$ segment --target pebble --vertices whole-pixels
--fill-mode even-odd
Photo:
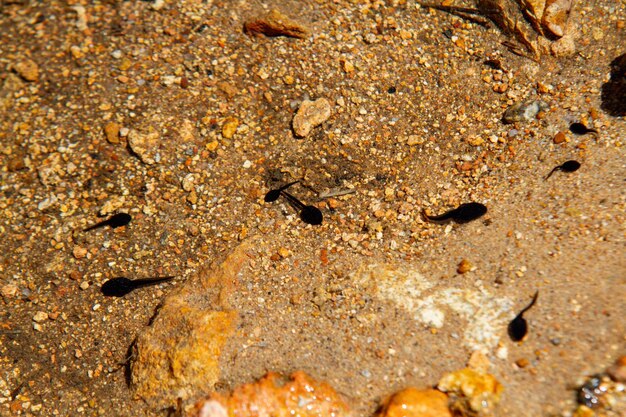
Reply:
[[[553,143],[558,144],[559,144],[563,143],[567,141],[567,137],[565,133],[562,130],[555,135],[553,139]]]
[[[227,139],[231,139],[234,135],[239,125],[239,121],[237,118],[231,117],[226,119],[222,127],[222,136]]]
[[[549,105],[545,102],[540,100],[529,100],[527,101],[517,103],[509,107],[505,112],[503,116],[503,122],[507,124],[518,122],[534,120],[540,111],[545,111],[549,109]]]
[[[304,137],[308,136],[312,129],[328,120],[331,115],[331,107],[329,101],[324,98],[320,98],[314,101],[304,100],[301,104],[293,120],[293,128],[294,132],[297,137]]]
[[[32,82],[38,80],[39,76],[39,67],[34,61],[30,60],[24,60],[15,64],[13,68],[24,80]]]
[[[12,297],[17,293],[18,289],[17,285],[11,284],[6,284],[5,286],[4,284],[0,290],[0,293],[5,297]]]
[[[408,138],[407,143],[409,146],[420,145],[424,144],[425,142],[425,138],[421,136],[415,135],[410,135]]]
[[[132,128],[128,134],[128,142],[131,149],[139,158],[144,163],[149,165],[154,164],[161,158],[158,153],[159,143],[159,133],[154,130],[147,132],[140,132]]]
[[[84,281],[79,285],[80,289],[85,290],[89,288],[90,286],[89,282],[85,281]]]
[[[185,176],[181,182],[181,185],[184,191],[189,192],[193,190],[194,188],[195,179],[194,175],[191,173]]]
[[[119,135],[121,126],[115,122],[110,122],[104,127],[104,131],[107,141],[112,144],[116,144],[119,143]]]
[[[76,245],[73,249],[73,256],[77,259],[81,259],[85,257],[87,255],[88,251],[86,248]]]
[[[42,311],[37,311],[39,312],[36,312],[32,319],[34,322],[39,323],[46,321],[49,317],[47,313]]]
[[[463,259],[459,264],[457,270],[458,273],[460,274],[464,274],[472,270],[473,265],[466,259]]]

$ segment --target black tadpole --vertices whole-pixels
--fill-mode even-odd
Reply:
[[[581,165],[578,161],[572,160],[568,160],[562,164],[552,169],[552,171],[546,176],[545,180],[549,179],[555,171],[560,171],[569,173],[577,171],[580,167]]]
[[[588,128],[587,126],[582,123],[578,122],[576,122],[571,124],[569,128],[571,132],[577,135],[584,135],[590,133],[598,134],[597,130],[592,128]]]
[[[132,219],[130,215],[126,213],[117,213],[107,219],[93,225],[83,230],[84,232],[89,231],[103,227],[108,226],[114,229],[119,227],[128,225]]]
[[[460,224],[466,223],[479,218],[487,213],[487,207],[480,203],[472,202],[462,204],[456,208],[448,211],[442,215],[436,216],[430,216],[423,212],[422,213],[425,219],[430,222],[440,224],[444,224],[453,221]]]
[[[525,307],[509,324],[507,330],[508,334],[512,341],[518,342],[524,339],[528,331],[528,325],[526,319],[523,318],[523,314],[531,308],[535,303],[538,297],[538,291],[536,291],[530,304]]]
[[[285,191],[281,191],[282,194],[293,207],[300,211],[300,219],[304,222],[308,224],[315,225],[321,225],[323,220],[323,216],[321,211],[317,207],[310,205],[305,205],[295,197]]]
[[[152,285],[168,281],[174,278],[174,276],[168,276],[166,277],[131,280],[125,277],[118,277],[107,280],[101,287],[101,293],[106,296],[121,297],[140,287]]]
[[[299,182],[300,181],[296,181],[289,183],[277,189],[270,190],[265,196],[264,201],[267,202],[272,202],[276,201],[280,197],[281,193],[282,192],[290,187],[295,184]]]

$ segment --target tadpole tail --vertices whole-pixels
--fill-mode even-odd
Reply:
[[[299,211],[301,211],[304,209],[305,205],[295,197],[287,192],[285,191],[281,191],[281,193],[287,200],[290,204],[291,205]]]
[[[285,190],[298,183],[299,183],[299,180],[297,180],[283,186],[278,189],[279,192],[283,192]]]
[[[519,314],[520,316],[527,311],[532,307],[533,307],[537,300],[538,296],[539,290],[537,290],[534,295],[531,301]]]
[[[109,219],[106,219],[82,230],[82,232],[86,232],[103,227],[107,225],[109,221]]]
[[[422,211],[422,215],[425,221],[426,221],[437,224],[443,224],[448,222],[451,220],[456,209],[451,210],[443,214],[436,216],[430,216],[426,214],[426,210],[424,208]]]
[[[137,279],[132,281],[132,285],[136,287],[139,287],[152,285],[168,281],[176,277],[174,276],[168,276],[164,277],[152,278]]]
[[[549,179],[553,174],[555,172],[560,169],[560,166],[556,166],[558,167],[553,168],[549,174],[544,178],[544,181]]]

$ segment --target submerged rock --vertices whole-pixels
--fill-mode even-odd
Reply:
[[[419,390],[415,388],[408,388],[394,394],[386,401],[377,417],[453,417],[448,407],[448,396],[440,391],[429,389]]]
[[[221,265],[199,271],[196,276],[190,278],[185,285],[165,299],[151,325],[138,337],[133,349],[133,360],[131,364],[131,386],[136,395],[156,407],[166,407],[176,404],[178,399],[186,400],[197,394],[211,390],[220,377],[219,359],[222,348],[234,331],[238,320],[238,313],[229,306],[229,301],[237,275],[247,259],[246,253],[249,243],[244,243],[235,249]]]
[[[501,393],[504,390],[502,386],[493,375],[485,373],[469,368],[466,368],[461,370],[448,373],[443,376],[440,380],[437,387],[441,391],[446,392],[455,397],[453,408],[461,411],[461,415],[474,415],[474,413],[486,416],[491,414],[496,406],[499,402]]]
[[[290,416],[313,417],[323,416],[348,417],[352,415],[347,405],[330,385],[315,380],[301,371],[297,371],[287,378],[276,373],[271,372],[256,382],[242,385],[236,388],[231,394],[226,397],[215,393],[208,398],[200,401],[190,410],[185,414],[190,417],[265,416]]]

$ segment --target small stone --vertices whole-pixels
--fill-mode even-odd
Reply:
[[[515,364],[520,368],[524,368],[531,364],[530,363],[528,359],[524,358],[521,358],[517,360],[516,359]]]
[[[17,74],[25,80],[30,82],[37,81],[39,77],[39,69],[37,64],[33,61],[28,59],[29,60],[24,60],[19,62],[15,64],[13,68]]]
[[[466,259],[463,259],[459,264],[457,270],[458,273],[460,274],[464,274],[472,270],[473,265]]]
[[[119,143],[119,134],[121,126],[117,123],[115,122],[110,122],[104,127],[104,131],[107,141],[110,143],[115,144]]]
[[[87,255],[88,251],[86,248],[76,245],[73,249],[73,256],[77,259],[81,259],[85,257]]]
[[[234,135],[239,125],[239,120],[236,118],[232,117],[226,119],[222,127],[222,136],[227,139],[231,139]]]
[[[181,182],[181,185],[184,191],[189,192],[191,192],[194,188],[195,179],[194,174],[190,173],[185,176]]]
[[[331,107],[329,101],[324,98],[320,98],[314,101],[304,100],[297,112],[293,120],[293,128],[294,132],[297,137],[306,137],[314,127],[318,126],[330,118],[331,114]]]
[[[563,143],[567,141],[567,136],[562,130],[555,135],[553,139],[553,143],[558,144],[559,144]]]
[[[36,312],[32,319],[34,322],[39,323],[46,321],[49,317],[47,313],[42,311],[37,311],[39,312]]]
[[[341,63],[343,63],[343,69],[347,74],[354,72],[355,68],[353,63],[351,61],[345,60]]]
[[[12,297],[17,293],[18,289],[17,285],[11,284],[6,284],[5,286],[4,284],[0,290],[2,296],[7,297]]]
[[[267,15],[247,21],[244,25],[244,31],[249,34],[258,36],[263,35],[270,37],[283,36],[298,38],[303,39],[307,37],[310,31],[303,25],[286,16],[280,12],[274,9],[272,9]]]
[[[186,198],[189,203],[193,205],[196,205],[198,201],[198,197],[196,192],[194,191],[193,191],[189,193]]]
[[[87,290],[90,286],[89,282],[85,281],[83,281],[79,286],[79,288],[83,290]]]
[[[407,144],[410,146],[421,145],[425,143],[425,138],[421,136],[415,135],[411,135],[408,137]]]
[[[452,415],[448,407],[448,396],[442,392],[432,389],[419,390],[415,388],[407,388],[392,395],[383,406],[377,417],[451,417]]]
[[[156,163],[160,157],[158,152],[159,148],[159,133],[152,129],[148,132],[141,132],[131,129],[128,135],[128,142],[131,149],[139,158],[144,163],[150,165]]]
[[[545,102],[540,100],[529,100],[523,102],[517,103],[509,107],[505,112],[503,116],[503,122],[507,124],[518,122],[534,120],[540,111],[545,111],[549,109],[549,105]]]

